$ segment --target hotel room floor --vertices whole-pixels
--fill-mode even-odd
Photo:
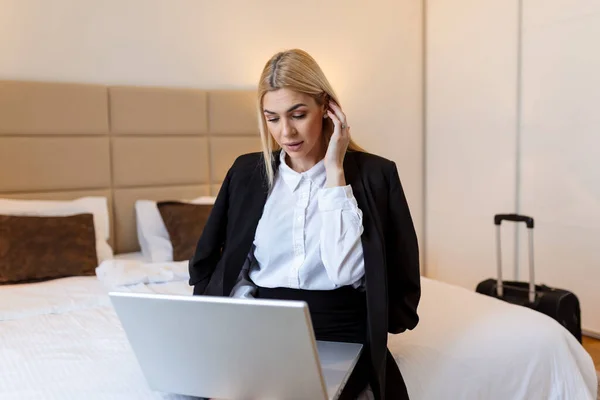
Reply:
[[[591,356],[594,362],[595,367],[598,372],[599,381],[598,388],[598,400],[600,400],[600,340],[585,336],[583,338],[583,345],[586,350]]]
[[[585,336],[583,338],[583,345],[586,350],[591,356],[594,361],[595,366],[597,371],[600,371],[600,340]]]

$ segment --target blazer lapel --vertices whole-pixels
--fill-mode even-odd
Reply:
[[[246,188],[245,195],[240,194],[240,201],[242,204],[242,209],[236,220],[235,227],[237,231],[236,238],[240,238],[234,243],[235,251],[233,258],[224,272],[224,277],[223,292],[228,293],[232,290],[238,277],[245,259],[250,251],[255,235],[257,226],[262,214],[269,192],[263,161],[262,160],[257,164],[251,174]],[[279,166],[279,151],[274,152],[274,159],[272,163],[275,173]]]
[[[363,250],[365,269],[367,304],[369,319],[369,340],[371,344],[385,343],[387,332],[387,294],[385,261],[383,239],[379,218],[379,213],[370,188],[363,181],[363,177],[360,172],[357,159],[352,152],[348,152],[345,158],[344,167],[346,182],[351,185],[358,205],[363,214],[363,225],[364,231],[361,239]],[[386,347],[382,346],[371,345],[371,361],[379,370],[384,364]]]
[[[351,152],[346,154],[344,163],[344,167],[346,182],[352,186],[353,193],[360,208],[363,214],[363,224],[364,232],[362,236],[363,251],[365,259],[366,273],[367,284],[369,280],[376,277],[370,274],[383,272],[383,253],[384,249],[382,245],[383,239],[378,218],[378,211],[369,188],[365,186],[356,159]]]

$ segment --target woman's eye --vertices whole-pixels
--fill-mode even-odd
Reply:
[[[278,121],[280,119],[278,118],[273,118],[271,119],[267,119],[268,122],[274,123]]]
[[[302,119],[307,115],[305,114],[300,114],[298,115],[294,115],[293,118],[298,119]]]

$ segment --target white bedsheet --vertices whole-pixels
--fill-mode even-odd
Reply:
[[[173,294],[192,294],[192,289],[186,281],[172,281],[167,283],[137,284],[115,288],[108,288],[96,277],[74,277],[27,285],[8,285],[0,288],[3,310],[0,316],[0,399],[128,399],[192,399],[191,397],[153,392],[147,385],[108,297],[108,290]]]
[[[103,261],[96,269],[96,274],[99,280],[103,282],[104,286],[110,289],[116,289],[120,287],[142,284],[165,283],[175,281],[185,281],[189,280],[189,274],[188,263],[184,261],[180,262],[172,262],[150,263],[133,259],[116,259]]]
[[[422,300],[419,310],[421,321],[415,330],[398,335],[390,335],[388,345],[400,367],[412,398],[423,400],[444,399],[577,400],[597,400],[597,378],[593,362],[590,356],[571,334],[554,320],[542,314],[524,307],[511,305],[496,299],[477,294],[466,289],[422,277]]]
[[[60,314],[71,311],[83,310],[100,306],[109,306],[110,302],[107,294],[109,290],[114,290],[176,294],[180,293],[191,294],[192,290],[187,283],[189,276],[187,262],[163,263],[147,263],[140,253],[129,253],[116,256],[114,260],[107,260],[101,263],[97,269],[97,277],[70,277],[43,282],[0,286],[0,321],[16,319],[45,314]],[[167,286],[160,283],[172,283]]]
[[[107,291],[96,277],[71,277],[36,283],[0,286],[0,321],[25,318],[48,314],[60,314],[72,311],[84,310],[100,306],[108,306],[110,302],[107,295]],[[4,331],[0,325],[0,334]]]
[[[596,400],[596,376],[591,358],[570,334],[554,321],[538,313],[482,296],[462,288],[423,278],[423,296],[420,308],[421,321],[416,330],[399,335],[390,335],[389,347],[399,364],[406,381],[412,399],[459,399],[514,400],[527,399]],[[51,281],[28,288],[0,287],[0,295],[4,301],[6,294],[29,311],[14,319],[17,310],[5,310],[0,322],[0,399],[122,399],[187,398],[151,392],[146,383],[106,294],[107,288],[95,276]],[[191,295],[192,289],[185,280],[173,280],[168,282],[150,284],[138,283],[118,288],[126,291],[184,294]],[[30,301],[22,299],[33,294]]]
[[[58,400],[75,399],[170,399],[187,398],[183,396],[163,395],[151,391],[148,387],[133,355],[115,314],[110,307],[101,307],[85,310],[79,310],[57,315],[43,315],[33,318],[1,322],[0,364],[1,362],[0,399],[54,399]]]

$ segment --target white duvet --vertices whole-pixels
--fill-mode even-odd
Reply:
[[[548,399],[596,400],[597,379],[591,358],[574,338],[556,322],[536,312],[482,296],[462,288],[422,278],[423,294],[419,311],[421,321],[415,330],[399,335],[390,335],[389,347],[399,364],[406,381],[411,399],[499,399],[523,400]],[[149,266],[130,262],[105,269],[104,282],[94,277],[67,278],[43,283],[0,287],[0,399],[187,399],[187,397],[152,392],[148,387],[107,296],[108,289],[192,295],[179,265],[154,266],[164,280],[149,279],[139,272]]]
[[[390,335],[388,346],[399,364],[413,399],[472,399],[551,400],[597,400],[597,377],[591,357],[573,336],[557,322],[542,314],[524,307],[508,304],[499,300],[474,293],[466,289],[422,277],[422,300],[419,310],[421,321],[415,330],[398,335]]]

